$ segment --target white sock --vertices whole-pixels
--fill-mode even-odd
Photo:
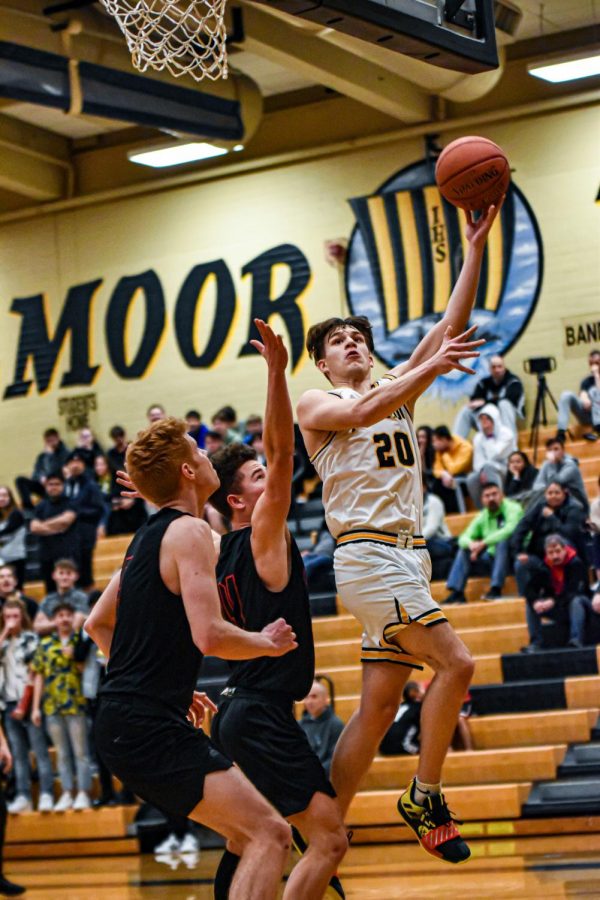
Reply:
[[[413,801],[419,805],[423,805],[425,800],[428,795],[439,794],[441,793],[441,783],[434,784],[430,784],[422,782],[415,778],[413,789]]]

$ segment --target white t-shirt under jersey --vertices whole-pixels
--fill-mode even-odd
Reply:
[[[329,433],[321,446],[310,458],[323,483],[323,499],[327,524],[332,535],[337,538],[344,532],[362,528],[369,528],[394,534],[400,531],[416,534],[422,534],[422,496],[421,463],[414,426],[406,408],[402,407],[389,417],[373,425]],[[349,388],[340,388],[328,392],[343,399],[358,399],[361,395]]]

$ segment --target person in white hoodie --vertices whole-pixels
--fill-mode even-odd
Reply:
[[[492,404],[486,404],[479,412],[477,416],[478,432],[473,439],[473,472],[468,476],[466,481],[468,490],[472,500],[477,508],[481,508],[481,487],[490,480],[502,483],[506,473],[510,454],[517,449],[516,437],[510,428],[502,424],[498,408]]]

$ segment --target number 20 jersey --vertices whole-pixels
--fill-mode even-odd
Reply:
[[[389,417],[369,426],[331,432],[310,459],[323,483],[323,499],[328,528],[335,538],[349,531],[366,528],[394,534],[400,531],[415,534],[422,534],[422,509],[423,505],[421,463],[413,422],[406,408],[402,407]],[[327,392],[344,400],[358,399],[362,395],[349,388],[340,388]],[[373,389],[386,380],[385,376]]]

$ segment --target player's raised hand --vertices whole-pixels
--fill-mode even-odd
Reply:
[[[445,374],[454,369],[470,374],[475,374],[474,370],[462,364],[460,360],[467,358],[475,358],[481,356],[477,349],[486,342],[482,339],[471,340],[478,326],[472,326],[460,335],[454,338],[452,334],[452,326],[447,326],[441,347],[432,359],[438,370],[438,374]]]
[[[127,472],[123,470],[118,470],[116,474],[116,480],[125,489],[120,492],[121,496],[127,498],[132,499],[141,498],[141,494],[137,490]]]
[[[265,360],[270,369],[285,371],[288,361],[288,353],[281,336],[275,334],[269,325],[260,319],[255,319],[254,322],[258,330],[262,340],[250,340],[251,345],[255,347]]]
[[[486,241],[491,228],[504,203],[505,195],[503,195],[497,203],[491,205],[481,213],[480,217],[475,222],[472,212],[467,210],[465,211],[466,223],[465,235],[469,243],[476,248],[482,249]]]
[[[296,648],[297,646],[296,636],[291,627],[283,618],[279,618],[262,629],[261,634],[268,639],[269,645],[265,651],[265,656],[279,657]]]

